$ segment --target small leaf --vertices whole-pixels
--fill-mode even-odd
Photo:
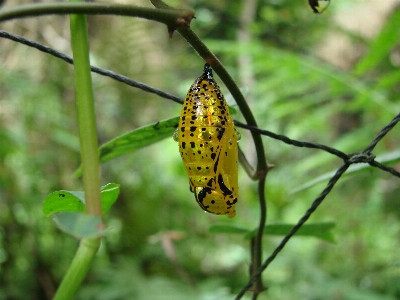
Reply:
[[[77,193],[64,190],[60,190],[52,193],[47,196],[43,204],[43,211],[46,216],[59,212],[64,211],[68,211],[81,212],[85,211],[85,206],[84,201],[75,195]]]
[[[90,238],[99,237],[105,235],[106,231],[102,222],[101,218],[98,216],[89,215],[84,213],[78,212],[62,212],[53,215],[52,218],[58,228],[64,232],[69,234],[79,239],[84,238]]]
[[[102,214],[104,215],[111,207],[114,204],[118,197],[120,190],[120,184],[110,183],[102,187],[101,193],[102,209]]]
[[[99,158],[101,164],[115,158],[128,154],[157,142],[168,137],[172,137],[174,132],[178,125],[179,117],[175,117],[170,119],[162,121],[136,129],[128,133],[122,135],[102,145],[99,149]],[[81,165],[75,173],[75,176],[79,176],[82,172]]]
[[[85,203],[84,192],[80,191],[73,191],[59,190],[61,191],[54,192],[47,196],[43,204],[43,211],[46,216],[59,212],[84,212],[86,208]],[[109,183],[101,188],[102,214],[105,214],[115,202],[119,194],[120,188],[119,190],[120,185],[113,183]]]

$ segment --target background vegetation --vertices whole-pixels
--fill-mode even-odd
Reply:
[[[176,1],[167,2],[174,7],[192,7],[197,15],[190,26],[220,59],[243,90],[260,127],[296,139],[326,144],[348,153],[361,151],[400,110],[399,94],[400,86],[400,18],[399,1],[334,1],[323,15],[314,15],[305,1],[276,0],[242,1]],[[228,223],[247,228],[256,228],[258,216],[257,187],[239,167],[240,199],[234,220],[202,213],[191,194],[176,144],[171,138],[102,165],[102,185],[112,181],[121,184],[121,195],[104,220],[111,229],[103,241],[97,258],[76,299],[232,299],[248,281],[249,241],[240,235],[216,234],[208,232],[211,225]],[[80,164],[72,67],[59,60],[22,45],[2,39],[0,49],[0,299],[43,299],[51,297],[70,263],[78,243],[75,239],[61,233],[42,212],[43,199],[53,190],[82,190],[81,180],[72,176]],[[258,299],[400,299],[400,226],[399,179],[376,169],[369,168],[343,178],[312,217],[310,221],[335,221],[335,244],[309,237],[295,237],[262,275],[268,289]],[[193,80],[200,75],[204,62],[176,32],[170,40],[165,26],[140,19],[104,16],[90,16],[89,21],[91,63],[183,97]],[[269,138],[264,138],[267,160],[276,166],[267,177],[268,223],[296,223],[325,185],[326,180],[304,187],[308,183],[337,168],[343,162],[324,152],[290,146]],[[180,105],[93,74],[100,144],[136,128],[179,115]],[[0,28],[46,44],[62,52],[70,53],[68,17],[52,16],[1,23]],[[398,128],[394,128],[376,148],[374,154],[398,170],[400,138]],[[241,146],[249,160],[254,162],[252,140],[244,130],[242,134]],[[267,235],[264,241],[264,258],[270,254],[281,238]],[[150,6],[145,0],[129,3]],[[15,5],[18,1],[8,1],[5,6]],[[243,120],[238,113],[234,119]]]

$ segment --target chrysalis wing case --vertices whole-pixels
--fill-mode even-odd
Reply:
[[[190,189],[195,195],[196,200],[203,210],[218,215],[224,214],[231,218],[236,215],[235,206],[238,196],[238,136],[225,99],[213,77],[211,67],[206,64],[202,75],[193,83],[188,92],[182,108],[177,135],[180,153],[189,179]]]

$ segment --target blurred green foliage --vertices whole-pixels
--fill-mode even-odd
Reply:
[[[237,34],[243,1],[175,1],[168,2],[173,7],[194,7],[197,17],[192,23],[192,28],[218,56],[237,80],[242,74],[236,63],[242,55],[250,55],[255,85],[248,93],[252,99],[250,105],[260,127],[295,139],[319,142],[349,153],[361,151],[400,110],[399,93],[400,86],[398,9],[389,12],[382,28],[374,38],[367,38],[339,27],[333,18],[352,8],[336,0],[322,16],[313,14],[305,1],[258,1],[255,17],[249,29],[252,35],[250,43],[239,43]],[[255,185],[240,168],[240,198],[234,220],[202,213],[191,194],[176,144],[171,138],[106,163],[102,166],[102,183],[115,182],[121,185],[120,197],[104,218],[110,228],[92,270],[76,299],[232,299],[248,280],[249,242],[241,235],[209,233],[209,228],[217,224],[256,229],[258,216],[257,191]],[[25,46],[2,40],[0,65],[0,299],[44,299],[50,299],[71,260],[78,242],[57,230],[52,222],[42,213],[42,202],[49,193],[56,190],[82,190],[81,180],[72,176],[80,164],[72,68],[63,62]],[[335,244],[308,237],[294,237],[264,273],[264,282],[270,288],[258,299],[398,299],[400,295],[399,219],[400,207],[398,179],[377,169],[366,168],[342,179],[310,220],[314,222],[334,221]],[[165,26],[146,21],[114,17],[89,17],[93,64],[109,69],[183,97],[193,80],[200,74],[204,63],[177,33],[169,40]],[[342,163],[337,158],[318,150],[293,147],[264,137],[268,160],[276,166],[267,177],[268,223],[296,223],[323,188],[325,181],[293,193],[299,187],[338,167]],[[179,105],[93,74],[100,145],[139,127],[177,116],[180,110]],[[1,24],[1,28],[68,51],[61,42],[66,40],[64,17],[47,17],[40,20],[24,20]],[[331,32],[339,33],[349,39],[351,50],[359,52],[357,61],[348,62],[346,70],[319,58],[318,47]],[[374,150],[376,156],[399,152],[400,140],[396,126]],[[281,238],[267,235],[264,242],[264,258],[271,253]],[[241,129],[240,145],[252,161],[252,142]]]

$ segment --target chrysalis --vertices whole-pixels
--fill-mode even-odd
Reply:
[[[196,201],[204,211],[219,215],[224,214],[231,218],[236,215],[235,206],[238,196],[238,136],[225,99],[213,77],[211,67],[206,64],[202,75],[195,80],[188,92],[181,111],[179,125],[176,133],[179,146],[180,154],[188,176],[191,190],[195,195]]]

